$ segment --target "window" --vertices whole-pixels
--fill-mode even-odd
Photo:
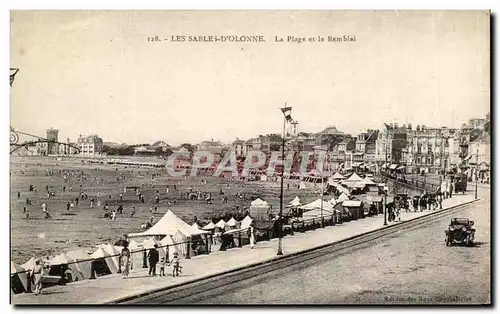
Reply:
[[[422,144],[418,144],[417,147],[417,153],[420,154],[421,154],[422,146]]]
[[[428,163],[431,164],[432,160],[431,161],[431,157],[428,157]]]

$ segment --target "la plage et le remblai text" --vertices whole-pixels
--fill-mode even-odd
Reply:
[[[284,43],[294,43],[298,44],[305,43],[352,43],[356,42],[356,36],[350,35],[345,35],[335,36],[331,35],[325,36],[294,36],[290,35],[286,36],[279,36],[275,35],[270,38],[260,35],[191,35],[172,35],[167,37],[157,36],[146,37],[148,42],[160,42],[183,43],[246,43],[244,42],[253,43],[263,43],[267,42]]]

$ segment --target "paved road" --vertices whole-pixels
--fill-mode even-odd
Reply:
[[[489,303],[491,299],[490,278],[490,215],[489,188],[479,188],[479,197],[483,200],[475,203],[454,216],[467,217],[475,221],[477,246],[471,248],[463,247],[446,247],[444,241],[444,231],[449,223],[450,217],[441,218],[426,227],[421,226],[402,231],[379,240],[338,253],[334,253],[309,262],[273,272],[229,286],[222,292],[210,293],[176,301],[177,303],[222,304],[347,304],[400,303],[424,304],[461,303]]]

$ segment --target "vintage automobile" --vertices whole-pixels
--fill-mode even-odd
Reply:
[[[471,228],[474,224],[474,222],[466,218],[453,218],[450,223],[448,229],[444,231],[446,236],[445,241],[447,246],[451,246],[453,244],[463,244],[467,246],[472,246],[474,241],[475,229]]]

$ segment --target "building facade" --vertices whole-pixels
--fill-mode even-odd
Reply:
[[[442,173],[445,169],[449,169],[450,165],[450,142],[454,137],[454,130],[445,127],[437,128],[429,128],[424,125],[417,125],[416,129],[408,129],[407,134],[407,146],[403,152],[403,160],[402,164],[406,167],[406,172],[413,173]]]
[[[78,146],[80,150],[80,155],[82,156],[86,156],[90,157],[99,156],[102,154],[103,146],[103,140],[99,136],[94,134],[95,135],[83,136],[81,134],[77,141]]]

